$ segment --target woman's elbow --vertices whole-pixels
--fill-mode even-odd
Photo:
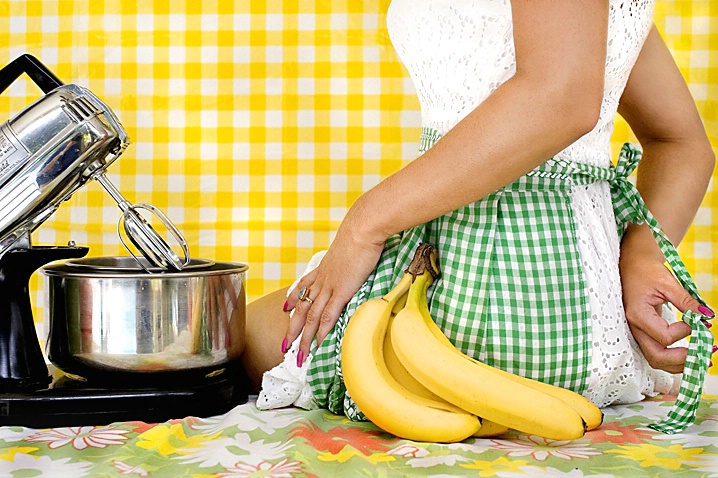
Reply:
[[[533,104],[537,111],[543,113],[554,131],[560,131],[563,140],[575,141],[595,128],[599,120],[603,98],[604,80],[604,70],[597,64],[580,69],[572,68],[557,68],[549,70],[526,70],[518,69],[511,81],[533,98]]]
[[[571,143],[593,130],[596,126],[599,120],[603,98],[603,77],[593,79],[571,73],[565,75],[554,73],[550,79],[545,77],[538,81],[534,81],[534,88],[540,89],[540,94],[546,101],[545,107],[550,111],[549,115],[553,118],[553,127],[560,131],[564,141]]]
[[[571,135],[574,140],[580,138],[594,129],[599,122],[603,98],[603,82],[583,82],[574,80],[564,86],[562,96],[564,104],[565,117],[564,119]]]
[[[703,153],[702,157],[703,163],[707,172],[709,172],[709,176],[712,176],[716,163],[716,156],[709,142],[706,147],[703,149]]]
[[[696,155],[700,158],[699,160],[706,170],[710,170],[711,176],[715,168],[716,162],[716,155],[706,131],[701,120],[696,121],[701,126],[696,126],[697,134],[696,133],[697,138],[693,142],[699,150]]]

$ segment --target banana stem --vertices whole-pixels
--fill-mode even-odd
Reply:
[[[410,264],[405,272],[412,275],[415,278],[427,272],[429,272],[434,280],[439,274],[437,263],[438,250],[433,246],[426,243],[421,243],[418,247]]]
[[[419,277],[423,275],[428,275],[429,284],[434,278],[438,277],[439,271],[436,263],[437,255],[437,249],[430,244],[422,243],[418,247],[410,264],[406,270],[404,275],[396,287],[383,296],[383,300],[394,306],[397,301],[410,289],[410,285]]]

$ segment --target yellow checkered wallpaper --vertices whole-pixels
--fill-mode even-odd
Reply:
[[[347,207],[363,192],[416,155],[420,120],[411,82],[398,63],[385,30],[385,13],[390,0],[207,1],[33,0],[0,0],[0,66],[26,51],[35,55],[61,78],[90,88],[118,114],[133,143],[109,171],[109,176],[132,202],[149,202],[163,209],[185,234],[193,256],[249,263],[248,293],[250,300],[292,281],[314,251],[326,248]],[[690,86],[714,145],[718,148],[718,1],[658,1],[655,19]],[[120,210],[98,184],[86,185],[33,235],[36,243],[61,244],[71,240],[91,247],[91,255],[124,254],[114,231]],[[718,307],[718,197],[712,186],[680,251],[709,303]],[[39,90],[25,77],[0,96],[0,122],[39,96]],[[614,137],[615,148],[631,137],[626,125],[619,120]],[[37,276],[32,281],[38,319],[42,314],[42,289]]]
[[[87,86],[115,111],[131,137],[132,145],[109,170],[109,176],[132,202],[150,202],[163,209],[185,234],[193,256],[250,263],[249,299],[290,283],[313,252],[327,246],[349,203],[415,153],[418,122],[414,100],[400,66],[396,63],[383,26],[387,2],[208,2],[162,2],[16,1],[0,3],[0,37],[7,48],[0,50],[0,64],[28,51],[38,57],[63,80]],[[92,256],[124,253],[114,232],[119,210],[98,184],[91,184],[76,193],[34,236],[35,243],[65,244],[70,239],[90,247]],[[0,98],[0,114],[17,112],[38,96],[39,90],[25,77]]]

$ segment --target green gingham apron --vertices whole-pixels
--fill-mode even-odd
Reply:
[[[358,306],[366,300],[386,294],[402,276],[419,244],[425,241],[437,247],[441,275],[429,291],[429,305],[433,318],[456,347],[468,355],[507,371],[583,393],[587,386],[590,367],[590,312],[577,243],[570,193],[573,186],[608,180],[620,236],[628,222],[648,224],[674,273],[685,289],[704,306],[697,289],[676,251],[646,207],[637,190],[627,179],[642,156],[638,149],[626,143],[615,167],[605,168],[553,158],[518,180],[477,201],[389,239],[376,268],[345,308],[332,332],[313,353],[307,377],[318,405],[354,420],[366,420],[346,391],[341,373],[341,342],[347,322]],[[712,335],[701,320],[709,317],[687,311],[682,319],[693,328],[680,390],[674,406],[664,421],[650,426],[666,433],[680,432],[693,423],[711,353]],[[424,128],[421,135],[420,152],[428,150],[441,137],[436,131]]]

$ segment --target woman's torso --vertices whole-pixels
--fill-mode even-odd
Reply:
[[[391,39],[400,59],[412,77],[421,107],[422,125],[444,134],[512,76],[516,70],[511,8],[509,0],[393,0],[387,13],[387,25]],[[610,164],[610,139],[618,103],[631,69],[652,24],[653,1],[610,0],[604,94],[599,121],[595,128],[557,156],[561,158],[603,166]]]

